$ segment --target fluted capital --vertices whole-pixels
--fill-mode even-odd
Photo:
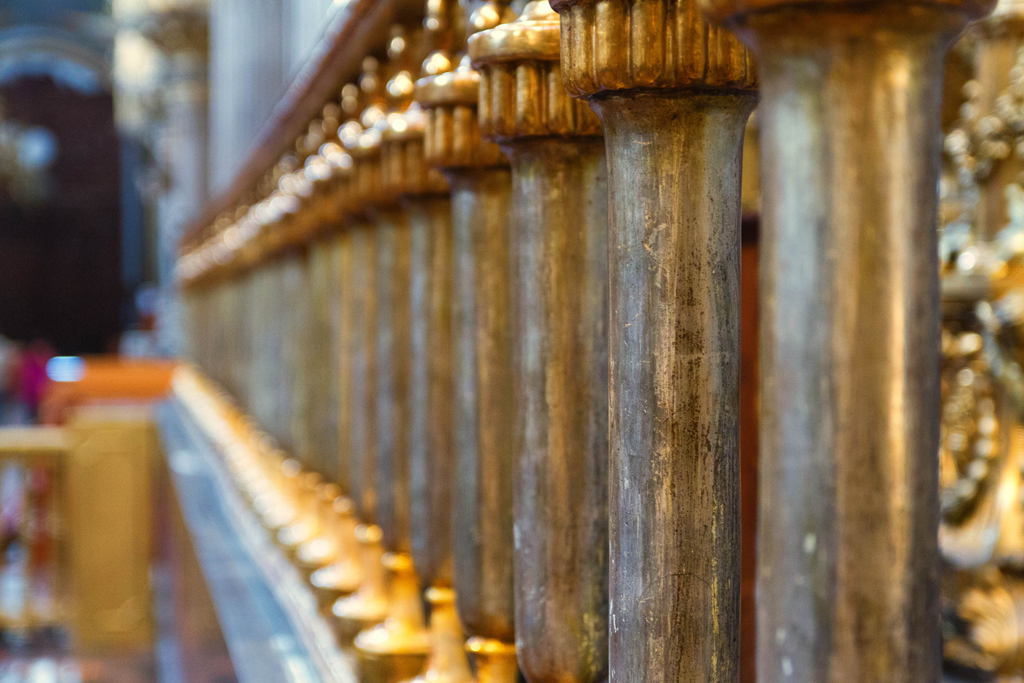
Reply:
[[[600,121],[586,104],[570,96],[563,85],[560,61],[560,19],[546,0],[532,0],[518,20],[473,35],[469,41],[469,54],[480,76],[479,115],[482,134],[486,137],[499,140],[529,136],[600,136],[602,132]]]
[[[427,126],[425,141],[425,152],[428,163],[439,168],[446,169],[474,167],[507,166],[509,162],[495,143],[490,142],[482,138],[476,106],[454,103],[434,106],[426,110]]]
[[[698,0],[705,11],[716,20],[727,22],[741,21],[745,16],[752,14],[803,8],[816,11],[862,8],[865,4],[857,0]],[[990,12],[997,0],[874,0],[871,5],[880,9],[897,9],[913,7],[943,9],[962,12],[972,19],[984,16]]]
[[[389,192],[399,195],[445,194],[448,190],[447,182],[427,161],[424,141],[427,117],[418,104],[414,103],[409,109],[399,115],[389,116],[389,124],[383,135],[382,158],[382,181]]]
[[[415,99],[424,110],[425,122],[424,151],[427,164],[439,168],[483,167],[508,164],[497,145],[482,139],[477,113],[481,77],[471,66],[469,57],[465,56],[454,70],[424,75],[416,84]],[[477,7],[470,18],[467,32],[472,33],[491,28],[514,18],[506,0],[491,0]]]
[[[722,28],[707,25],[696,0],[552,0],[552,5],[562,17],[562,68],[566,88],[576,96],[587,98],[616,91],[662,89],[704,88],[713,89],[753,89],[756,84],[756,73],[751,55],[733,34]]]
[[[454,71],[422,78],[416,83],[415,99],[422,106],[426,108],[437,106],[460,104],[475,107],[478,101],[479,93],[479,74],[471,68],[461,68]]]

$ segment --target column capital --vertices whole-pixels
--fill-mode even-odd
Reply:
[[[430,165],[441,168],[485,167],[507,165],[507,161],[497,145],[482,138],[477,112],[481,76],[472,67],[468,55],[463,55],[461,59],[449,61],[448,66],[455,66],[451,71],[429,71],[425,62],[423,76],[416,84],[415,98],[425,112],[425,158]],[[466,34],[472,34],[495,27],[516,17],[505,0],[488,0],[476,8],[467,20]]]
[[[602,136],[601,122],[585,103],[570,96],[563,87],[560,63],[560,19],[546,0],[532,0],[518,20],[473,35],[469,40],[468,51],[474,66],[480,74],[479,117],[483,135],[496,140],[532,136]]]
[[[843,11],[856,10],[863,11],[864,3],[856,0],[698,0],[702,8],[713,19],[726,23],[741,22],[746,16],[757,13],[766,13],[786,10],[803,9],[817,11]],[[876,0],[871,4],[879,9],[898,10],[914,7],[947,10],[964,13],[970,19],[976,19],[989,14],[997,0]],[[1016,4],[1012,1],[1003,4]]]
[[[564,29],[562,67],[566,88],[575,96],[587,98],[623,91],[661,89],[752,89],[756,87],[756,74],[752,57],[738,39],[726,30],[706,23],[695,0],[552,0],[552,7],[561,14]]]

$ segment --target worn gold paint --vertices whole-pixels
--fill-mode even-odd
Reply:
[[[938,522],[939,300],[936,248],[937,186],[941,137],[939,127],[944,52],[967,20],[988,6],[968,1],[850,3],[706,0],[706,4],[756,50],[762,90],[761,123],[763,203],[761,255],[761,403],[758,571],[758,677],[768,680],[784,675],[791,681],[921,682],[940,680],[937,526]]]
[[[511,197],[511,176],[501,149],[481,137],[477,111],[479,76],[464,55],[453,70],[426,76],[417,83],[417,100],[425,113],[425,153],[427,161],[443,171],[451,187],[452,334],[454,483],[452,495],[452,582],[457,594],[455,604],[461,624],[469,636],[495,639],[507,653],[499,666],[477,666],[477,680],[515,681],[514,622],[511,498],[512,467],[511,426],[514,417],[511,398],[511,347],[508,249]],[[489,29],[515,17],[504,0],[475,4],[469,22],[469,32]],[[465,680],[464,661],[450,650],[446,656],[455,663],[448,673],[457,680]]]
[[[513,355],[516,418],[513,438],[516,470],[514,487],[516,644],[521,671],[531,683],[600,683],[607,679],[608,610],[607,439],[608,392],[607,319],[608,313],[607,170],[600,121],[584,102],[571,98],[562,86],[559,58],[559,18],[545,0],[529,3],[518,20],[472,36],[469,52],[480,75],[481,88],[479,117],[483,134],[497,140],[511,161],[513,184],[512,230],[509,250],[512,262]]]
[[[561,15],[562,78],[569,93],[588,99],[604,124],[609,175],[610,321],[609,336],[610,496],[610,604],[609,664],[611,680],[666,682],[679,680],[734,681],[738,671],[740,541],[739,536],[738,437],[740,172],[744,125],[755,102],[755,72],[750,57],[733,35],[705,23],[694,0],[560,0],[551,3]]]

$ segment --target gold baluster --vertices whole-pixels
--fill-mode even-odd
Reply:
[[[758,566],[758,678],[791,680],[932,681],[941,679],[938,576],[939,299],[936,230],[943,58],[947,48],[968,20],[989,11],[992,4],[967,0],[875,3],[702,0],[702,5],[755,49],[762,88],[760,109],[763,201],[761,256],[761,407]]]
[[[498,141],[512,164],[513,194],[511,244],[515,350],[513,354],[517,413],[514,443],[516,642],[520,667],[527,680],[596,683],[607,679],[608,553],[607,463],[608,367],[608,232],[607,169],[600,121],[584,102],[573,99],[562,86],[559,44],[559,18],[545,0],[533,0],[516,21],[472,36],[468,51],[480,75],[480,125],[484,136]]]
[[[551,0],[561,17],[562,81],[571,94],[588,99],[604,125],[609,175],[610,335],[610,669],[615,677],[641,677],[655,682],[672,680],[733,681],[738,671],[740,568],[738,448],[740,177],[744,125],[755,103],[753,66],[743,47],[727,32],[706,25],[694,0]]]
[[[416,158],[405,154],[409,138],[409,109],[414,85],[411,69],[420,59],[421,32],[395,29],[389,47],[390,67],[394,74],[385,87],[391,107],[385,117],[378,120],[380,138],[376,161],[381,183],[377,195],[370,203],[370,212],[376,224],[377,253],[378,345],[377,443],[379,521],[383,534],[389,594],[387,618],[378,626],[360,633],[354,643],[359,656],[361,680],[376,683],[392,683],[412,677],[421,669],[430,645],[411,554],[409,479],[409,459],[411,444],[412,317],[410,280],[412,238],[408,215],[398,200],[419,178],[414,169],[405,166]]]
[[[361,586],[353,595],[340,598],[332,608],[337,634],[342,644],[351,644],[357,632],[383,621],[387,606],[382,563],[381,530],[375,526],[377,518],[377,472],[376,437],[377,369],[376,337],[378,308],[376,294],[376,245],[372,225],[364,214],[369,202],[379,190],[379,146],[372,126],[383,116],[379,64],[369,56],[364,61],[358,94],[347,87],[343,92],[342,107],[352,116],[364,98],[366,106],[359,115],[361,119],[351,119],[339,128],[339,138],[352,160],[351,178],[343,196],[343,207],[353,220],[348,232],[351,240],[352,283],[351,424],[349,447],[352,498],[358,518],[364,523],[357,531],[360,549]]]
[[[417,100],[426,112],[425,154],[429,163],[441,169],[450,184],[452,209],[453,293],[452,315],[453,323],[454,440],[456,477],[452,503],[454,507],[452,534],[453,582],[459,619],[470,639],[466,648],[475,657],[478,679],[514,680],[516,676],[513,585],[512,488],[514,465],[511,435],[515,417],[512,396],[511,266],[509,249],[512,194],[511,175],[507,160],[495,144],[482,140],[477,114],[480,78],[465,55],[454,70],[423,78],[417,83]],[[506,1],[478,3],[469,17],[467,32],[471,33],[491,28],[515,18]]]

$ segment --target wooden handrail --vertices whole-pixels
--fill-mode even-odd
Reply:
[[[208,231],[218,216],[243,204],[262,176],[278,162],[283,155],[292,150],[296,139],[304,133],[310,121],[319,115],[325,103],[337,99],[342,85],[357,76],[363,56],[384,50],[389,25],[400,19],[405,22],[423,17],[423,3],[419,0],[348,0],[334,17],[304,67],[295,78],[262,129],[253,148],[228,187],[210,199],[197,216],[186,226],[179,247],[184,252],[210,236]]]

